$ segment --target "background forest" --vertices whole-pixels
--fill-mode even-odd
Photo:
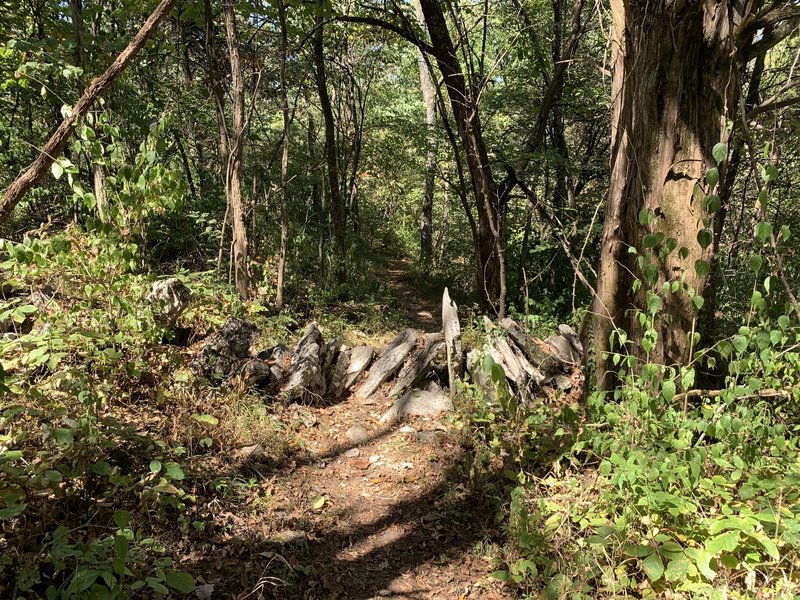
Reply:
[[[245,1],[187,0],[28,0],[0,3],[0,524],[0,597],[115,598],[194,594],[198,597],[371,598],[384,589],[334,588],[313,543],[326,509],[326,495],[314,495],[303,522],[311,547],[286,549],[251,524],[276,522],[275,478],[293,472],[309,441],[297,423],[326,418],[317,405],[303,416],[225,378],[201,377],[188,368],[197,345],[235,315],[258,325],[261,346],[296,343],[309,320],[350,344],[383,345],[405,326],[437,325],[443,288],[459,302],[465,350],[477,349],[481,366],[446,382],[457,410],[445,424],[462,456],[429,502],[444,514],[481,515],[465,555],[484,557],[487,584],[468,597],[796,597],[800,594],[799,289],[800,263],[792,235],[800,226],[798,197],[800,9],[794,2],[582,0]],[[491,348],[508,316],[538,341],[566,323],[578,331],[585,354],[570,383],[551,392],[525,392]],[[166,322],[148,295],[153,283],[175,276],[193,291],[187,310]],[[255,444],[263,455],[256,467],[236,453]],[[222,513],[250,519],[244,532],[218,516]],[[232,538],[236,544],[224,566],[213,558]],[[461,553],[439,562],[460,565]]]

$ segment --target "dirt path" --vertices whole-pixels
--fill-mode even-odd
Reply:
[[[268,574],[281,564],[293,566],[294,576],[264,576],[260,598],[375,600],[385,598],[414,600],[475,598],[490,599],[510,598],[488,574],[495,569],[486,553],[493,513],[467,484],[462,448],[442,420],[421,419],[386,428],[377,422],[385,407],[381,404],[360,405],[351,400],[327,408],[287,407],[280,420],[297,429],[303,448],[286,466],[267,479],[266,491],[269,501],[269,519],[261,517],[267,544],[252,558],[251,572]]]
[[[397,297],[405,314],[409,325],[428,331],[433,331],[441,327],[441,290],[435,290],[426,288],[413,281],[408,274],[412,266],[407,260],[400,259],[389,262],[385,271],[388,286]]]

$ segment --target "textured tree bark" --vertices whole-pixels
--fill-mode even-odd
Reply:
[[[424,192],[421,209],[420,228],[420,261],[424,264],[428,264],[431,260],[433,251],[432,228],[435,187],[435,180],[437,165],[437,145],[435,132],[436,118],[436,91],[427,62],[422,50],[418,49],[418,60],[421,89],[426,112],[427,148],[425,169]],[[419,0],[413,1],[418,21],[421,27],[425,27],[424,15]]]
[[[277,277],[276,306],[280,309],[284,303],[284,279],[285,275],[289,233],[289,216],[287,187],[288,181],[288,168],[290,133],[290,123],[289,104],[286,77],[286,68],[288,48],[288,39],[286,19],[286,6],[283,0],[278,0],[278,11],[281,30],[279,78],[281,90],[281,107],[283,122],[283,133],[281,167],[281,230]]]
[[[325,155],[329,182],[330,202],[330,212],[332,220],[337,265],[336,270],[337,277],[340,283],[344,283],[346,276],[344,268],[345,250],[345,231],[336,142],[334,117],[327,85],[327,78],[324,53],[324,19],[321,13],[316,19],[313,43],[313,52],[316,74],[316,80],[324,122],[325,136]],[[318,4],[322,7],[322,0],[318,0]]]
[[[703,183],[704,172],[714,165],[711,152],[715,144],[726,139],[726,116],[736,107],[738,96],[734,40],[735,14],[729,1],[674,2],[666,0],[644,3],[633,0],[612,0],[613,31],[612,84],[612,163],[596,296],[593,306],[594,377],[600,390],[610,390],[616,383],[615,368],[607,352],[613,349],[608,339],[616,328],[624,330],[633,344],[625,350],[641,358],[646,356],[640,345],[643,331],[636,314],[647,310],[646,289],[650,289],[662,296],[663,308],[655,322],[658,338],[646,360],[660,364],[684,364],[689,357],[691,333],[695,326],[697,313],[688,293],[682,289],[675,293],[661,293],[663,283],[682,282],[701,295],[707,283],[707,269],[696,270],[697,261],[709,262],[711,248],[703,248],[697,239],[706,215],[700,198],[693,194],[696,183]],[[650,283],[636,259],[640,256],[657,266],[657,274]],[[662,238],[655,248],[645,247],[644,238],[651,233]],[[658,261],[656,255],[674,239],[674,250]],[[634,294],[633,287],[635,279],[642,281],[642,289]]]
[[[248,246],[244,204],[242,194],[242,168],[245,116],[244,83],[238,45],[239,44],[235,13],[233,4],[226,0],[223,10],[231,71],[232,111],[232,129],[230,133],[230,143],[226,179],[227,198],[230,209],[233,237],[234,280],[236,288],[241,298],[248,299],[249,293]]]
[[[441,3],[436,0],[421,0],[421,6],[431,41],[433,53],[444,79],[460,138],[464,148],[478,210],[478,242],[477,246],[478,276],[478,292],[485,308],[495,310],[501,318],[505,313],[506,281],[504,251],[501,236],[501,220],[497,187],[492,174],[477,108],[477,101],[467,84],[448,30]]]
[[[0,205],[0,222],[5,221],[22,197],[35,185],[39,182],[54,162],[62,153],[80,118],[84,116],[97,100],[134,58],[161,21],[167,16],[177,0],[162,0],[128,45],[102,75],[93,80],[73,107],[69,116],[63,120],[32,164],[12,182],[4,192]]]

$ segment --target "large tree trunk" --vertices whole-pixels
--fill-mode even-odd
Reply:
[[[71,111],[69,116],[63,120],[46,144],[39,155],[26,171],[19,175],[5,191],[0,206],[0,222],[5,221],[20,200],[47,172],[53,163],[62,153],[79,120],[87,113],[97,100],[134,58],[161,21],[167,16],[177,0],[162,0],[129,44],[101,76],[93,80]]]
[[[432,238],[432,225],[437,163],[437,147],[435,131],[436,121],[436,91],[427,61],[422,51],[418,48],[418,60],[421,88],[426,114],[426,127],[427,149],[424,184],[424,193],[422,201],[420,223],[420,260],[424,265],[431,261],[433,249]],[[419,0],[414,0],[414,5],[420,27],[425,27],[424,15]]]
[[[247,300],[249,293],[248,246],[244,204],[242,194],[242,168],[245,116],[244,83],[238,45],[239,43],[234,6],[226,0],[224,4],[224,17],[231,69],[232,107],[232,129],[230,133],[230,143],[227,168],[226,187],[228,204],[230,208],[233,236],[233,243],[235,286],[241,297]]]
[[[493,309],[502,317],[505,312],[506,280],[504,251],[501,236],[501,222],[497,187],[492,175],[477,108],[477,100],[467,84],[452,41],[442,9],[442,4],[437,0],[421,0],[421,5],[437,64],[442,73],[461,141],[465,151],[478,211],[478,242],[477,246],[478,276],[478,291],[485,308]]]
[[[342,284],[346,278],[346,273],[344,269],[345,251],[345,235],[344,214],[342,204],[334,118],[330,97],[327,86],[327,77],[324,53],[324,18],[321,12],[322,0],[317,0],[320,7],[320,13],[315,22],[315,28],[313,42],[313,53],[316,75],[316,80],[324,123],[325,135],[325,155],[329,180],[330,202],[330,212],[332,220],[336,258],[336,270],[338,279]]]
[[[733,12],[727,0],[677,3],[660,0],[646,4],[633,0],[612,0],[613,30],[612,121],[612,160],[597,293],[593,308],[594,375],[600,390],[609,390],[615,383],[615,368],[607,351],[620,351],[617,343],[612,348],[608,339],[615,329],[624,330],[631,341],[623,351],[657,364],[685,364],[689,357],[697,313],[687,288],[701,294],[706,285],[711,248],[701,246],[697,236],[708,216],[693,189],[713,165],[712,147],[726,137],[726,115],[736,106],[737,94],[733,36]],[[647,302],[648,294],[658,294],[664,304],[653,320],[657,338],[649,353],[642,348],[643,329],[637,314],[657,308],[658,301]],[[662,292],[664,282],[686,282],[675,294]],[[674,239],[674,249],[659,261],[658,253]],[[635,293],[634,281],[641,280],[641,289]],[[641,261],[657,268],[643,269]]]
[[[283,0],[278,0],[278,11],[281,30],[280,59],[279,69],[281,93],[281,106],[283,121],[283,131],[281,167],[281,230],[277,278],[276,307],[281,308],[284,302],[284,282],[288,245],[289,214],[287,189],[288,181],[288,166],[290,135],[290,119],[288,93],[286,77],[286,70],[288,47],[288,39],[286,19],[286,6]]]

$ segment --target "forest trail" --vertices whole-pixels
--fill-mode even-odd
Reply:
[[[488,497],[468,479],[471,460],[448,414],[439,418],[413,417],[393,425],[381,424],[380,417],[392,403],[380,390],[365,402],[350,396],[337,403],[318,406],[292,404],[273,408],[291,448],[290,456],[268,474],[262,473],[256,456],[240,465],[243,471],[251,469],[263,480],[257,498],[267,499],[252,518],[232,516],[226,526],[239,531],[239,539],[254,535],[267,542],[265,552],[249,556],[244,570],[250,573],[245,589],[260,590],[262,597],[287,599],[394,600],[451,600],[471,598],[493,600],[514,596],[489,574],[499,568],[490,557],[497,552],[491,541],[500,537],[492,518],[497,509],[488,505]],[[388,262],[384,276],[403,309],[407,324],[429,332],[441,328],[439,291],[421,289],[409,276],[410,263],[401,259]],[[289,577],[263,577],[257,582],[253,575],[275,573],[279,561],[294,568]],[[227,571],[223,557],[210,568]]]
[[[481,598],[487,600],[512,598],[490,574],[495,569],[489,556],[493,511],[469,485],[464,450],[444,419],[417,419],[389,427],[378,423],[386,403],[359,404],[352,398],[335,405],[320,408],[296,405],[285,407],[278,417],[297,433],[298,453],[261,483],[269,500],[269,513],[261,513],[258,524],[238,519],[244,537],[252,528],[271,529],[267,539],[271,551],[253,555],[248,570],[274,572],[277,559],[310,573],[294,583],[270,578],[261,582],[266,597],[297,599],[377,600],[383,598],[402,600]],[[222,557],[213,569],[225,568]]]
[[[385,275],[388,287],[397,298],[409,325],[427,331],[434,331],[441,326],[441,298],[442,290],[420,285],[412,279],[410,274],[412,267],[409,259],[393,259],[388,262],[385,271]]]

